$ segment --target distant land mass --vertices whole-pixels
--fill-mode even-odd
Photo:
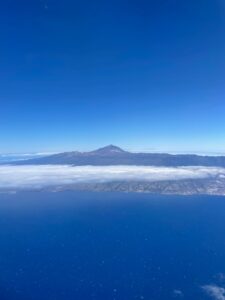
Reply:
[[[196,166],[219,167],[225,167],[225,156],[206,156],[191,154],[179,154],[157,153],[139,153],[129,152],[124,150],[119,147],[112,145],[107,146],[93,151],[86,152],[82,152],[76,151],[59,153],[42,157],[24,160],[11,162],[11,164],[16,165],[61,165],[63,164],[79,166],[89,165],[96,166],[119,165],[160,166],[172,167],[185,166]]]
[[[62,192],[67,190],[74,191],[82,191],[105,192],[122,192],[159,194],[168,195],[210,195],[225,196],[225,178],[213,177],[215,178],[195,179],[175,180],[153,181],[142,181],[126,180],[106,182],[95,182],[77,183],[69,185],[58,185],[57,187],[53,187],[43,188],[42,191]]]
[[[210,156],[183,154],[153,153],[137,153],[126,151],[114,145],[110,145],[93,151],[85,152],[74,151],[48,155],[41,157],[37,157],[30,159],[19,160],[12,162],[4,163],[0,164],[4,167],[21,166],[30,166],[57,165],[69,165],[73,167],[78,166],[108,166],[110,170],[110,166],[141,166],[168,167],[175,168],[178,172],[179,167],[197,167],[196,172],[202,167],[225,168],[225,156]],[[168,179],[163,180],[157,179],[157,169],[155,179],[151,180],[144,179],[140,176],[135,179],[130,178],[118,179],[102,180],[89,180],[81,182],[75,180],[71,184],[63,183],[59,183],[52,185],[36,186],[30,187],[31,190],[35,189],[46,191],[61,192],[67,190],[76,190],[102,192],[136,192],[141,193],[164,194],[191,195],[203,194],[206,195],[225,195],[225,176],[223,170],[214,174],[209,172],[206,178],[172,179]],[[13,178],[12,183],[7,189],[3,184],[0,192],[16,192],[16,190],[24,189],[23,183],[16,188],[13,188]]]

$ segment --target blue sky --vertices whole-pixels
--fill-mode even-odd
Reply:
[[[225,4],[223,0],[155,1],[123,1],[77,1],[73,0],[25,1],[9,0],[1,3],[0,18],[1,22],[0,31],[1,42],[0,53],[0,152],[13,152],[60,151],[76,149],[86,150],[113,143],[125,148],[135,150],[162,151],[225,152]]]

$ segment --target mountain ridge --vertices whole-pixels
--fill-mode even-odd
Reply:
[[[204,156],[193,154],[179,154],[157,153],[139,153],[129,152],[117,146],[113,145],[109,145],[92,151],[84,152],[74,151],[66,152],[50,155],[44,157],[12,162],[11,164],[16,165],[31,165],[66,164],[78,166],[89,165],[99,166],[114,165],[132,165],[155,166],[165,166],[169,167],[188,166],[198,166],[225,167],[225,156]]]

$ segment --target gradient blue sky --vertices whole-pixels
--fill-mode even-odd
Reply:
[[[86,150],[113,143],[128,149],[158,151],[180,151],[225,152],[225,2],[217,0],[193,0],[121,1],[29,0],[8,0],[1,3],[0,18],[0,36],[1,40],[0,53],[0,152],[57,151],[77,149]]]

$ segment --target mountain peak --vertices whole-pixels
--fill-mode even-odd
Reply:
[[[100,148],[94,151],[92,151],[92,153],[99,154],[115,154],[123,153],[127,152],[125,151],[119,147],[114,145],[107,145],[107,146]]]

